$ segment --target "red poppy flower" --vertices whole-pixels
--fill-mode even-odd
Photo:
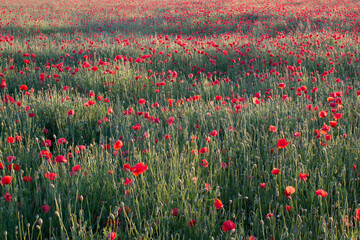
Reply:
[[[306,182],[307,178],[308,175],[306,174],[300,173],[299,176],[302,181]]]
[[[318,189],[318,191],[317,189],[315,193],[317,193],[315,194],[322,197],[323,198],[326,196],[328,196],[328,193],[325,191],[321,189]]]
[[[215,97],[215,100],[219,100],[219,101],[223,100],[222,96],[218,95]]]
[[[27,91],[25,90],[29,90],[28,89],[27,85],[21,85],[20,88],[20,90]]]
[[[110,240],[115,240],[117,236],[118,235],[114,232],[111,232],[108,237],[109,237]]]
[[[275,175],[280,174],[280,170],[276,168],[274,168],[271,172],[271,174]]]
[[[64,138],[59,138],[57,141],[58,144],[63,144],[67,143],[67,140]]]
[[[45,173],[45,177],[49,179],[50,180],[55,180],[58,176],[58,174],[54,173],[52,173],[48,172],[50,173]]]
[[[51,140],[47,139],[43,141],[42,144],[44,147],[50,147],[52,145]]]
[[[175,119],[174,117],[171,117],[167,119],[167,123],[170,125],[172,125],[174,123]]]
[[[329,123],[331,126],[332,127],[336,127],[337,126],[337,122],[335,121],[329,121]]]
[[[127,178],[126,179],[124,183],[124,185],[131,185],[132,181],[131,179]]]
[[[214,205],[216,208],[216,209],[220,210],[219,209],[223,208],[223,205],[220,199],[216,199]]]
[[[327,116],[327,112],[326,111],[323,111],[319,112],[319,117],[321,118],[325,118]]]
[[[289,142],[286,141],[286,139],[279,139],[277,145],[278,148],[281,149],[286,147],[287,145],[288,147]]]
[[[190,220],[189,224],[190,228],[194,227],[195,223],[196,225],[196,220]]]
[[[202,147],[204,148],[201,148],[199,152],[202,154],[210,152],[208,151],[210,150],[206,147]]]
[[[281,89],[285,88],[287,86],[283,83],[279,83],[278,87]]]
[[[259,187],[260,185],[260,188],[266,188],[266,184],[264,183],[260,183]]]
[[[69,110],[68,112],[68,116],[70,116],[74,115],[75,111],[73,110]]]
[[[16,136],[15,137],[15,141],[20,142],[22,141],[22,137],[18,135]]]
[[[208,168],[208,163],[206,159],[203,159],[201,163],[199,164],[202,166],[206,168],[207,166]]]
[[[136,164],[135,166],[130,169],[130,171],[135,175],[133,176],[137,176],[145,172],[147,169],[148,168],[146,164],[145,166],[145,164],[141,162],[141,163]]]
[[[168,102],[169,106],[172,106],[174,101],[173,99],[168,99]]]
[[[77,153],[77,154],[86,149],[87,148],[83,145],[77,145],[79,146],[75,146],[75,153]]]
[[[360,221],[360,209],[356,209],[356,215],[355,219],[356,221]]]
[[[7,185],[11,183],[12,179],[12,177],[10,176],[5,176],[3,177],[2,177],[1,181],[1,185]]]
[[[17,159],[15,156],[7,156],[6,158],[7,162],[9,162],[13,161]]]
[[[11,137],[7,137],[7,143],[14,143],[15,142],[15,138]]]
[[[133,130],[138,131],[140,130],[141,126],[140,124],[136,124],[135,126],[132,126]]]
[[[125,190],[124,196],[125,195],[127,198],[130,194],[130,190]]]
[[[331,139],[331,135],[329,134],[328,133],[325,137],[326,142],[327,141],[330,141]]]
[[[285,192],[284,193],[288,199],[289,199],[292,194],[295,193],[295,188],[291,186],[287,186]]]
[[[327,100],[327,102],[331,102],[335,100],[334,99],[333,97],[328,97]]]
[[[4,198],[6,202],[10,202],[12,200],[12,196],[8,193],[5,193],[4,196]]]
[[[284,207],[284,212],[289,212],[291,210],[291,206],[287,205],[285,206]]]
[[[235,223],[230,220],[229,220],[225,222],[224,222],[222,226],[222,230],[225,232],[234,230],[235,228]]]
[[[259,98],[254,97],[253,100],[254,105],[255,104],[259,104],[260,103],[258,99]]]
[[[59,156],[57,156],[55,160],[57,164],[58,163],[65,163],[69,161],[63,156],[61,155]]]
[[[78,171],[82,170],[82,167],[79,165],[75,165],[77,166],[72,167],[72,171],[73,173],[77,173]]]
[[[211,191],[211,184],[207,183],[205,183],[205,188],[203,188],[207,191]]]
[[[123,170],[126,171],[130,171],[131,167],[130,164],[124,164],[123,166]]]
[[[15,164],[12,164],[8,165],[7,169],[10,170],[19,171],[20,169],[19,165]]]
[[[173,208],[172,210],[172,214],[173,216],[177,216],[178,214],[178,209],[177,208]]]
[[[6,82],[5,78],[4,80],[3,78],[2,81],[0,85],[0,88],[3,89],[7,87]]]
[[[41,151],[39,154],[40,158],[51,159],[52,157],[52,153],[47,151]]]
[[[140,105],[144,105],[146,102],[146,100],[144,99],[139,99],[138,104]]]
[[[43,205],[42,208],[45,213],[49,212],[51,208],[50,206],[46,204],[47,205]]]
[[[301,134],[299,132],[295,132],[294,135],[294,137],[300,137]]]
[[[118,210],[118,214],[122,213],[125,209],[126,214],[129,214],[131,211],[131,209],[127,206],[123,207],[122,207]]]
[[[215,130],[213,130],[210,134],[211,136],[216,137],[218,134],[219,133]]]
[[[320,131],[321,134],[326,134],[326,132],[330,131],[330,127],[328,125],[324,124],[322,128],[322,130],[325,132],[322,132]]]
[[[274,132],[275,134],[277,132],[276,127],[277,126],[270,125],[269,130],[270,131]]]
[[[116,141],[113,147],[116,151],[117,150],[122,149],[120,148],[124,145],[123,144],[121,140],[117,140],[119,141]]]
[[[340,119],[343,115],[344,114],[337,113],[335,114],[334,115],[334,119],[336,120]]]
[[[25,182],[32,182],[33,181],[32,177],[28,176],[24,176],[23,179]]]
[[[111,146],[108,144],[106,144],[102,146],[102,149],[105,151],[109,149],[110,149]]]

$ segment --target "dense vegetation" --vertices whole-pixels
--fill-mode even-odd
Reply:
[[[4,0],[0,6],[0,180],[0,239],[212,239],[359,239],[359,170],[360,110],[359,57],[360,8],[356,1],[267,1],[189,1],[147,0],[143,1],[77,0],[61,1],[33,0],[29,2]]]

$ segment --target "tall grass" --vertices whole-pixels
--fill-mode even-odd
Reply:
[[[35,0],[24,4],[17,1],[4,1],[0,7],[0,64],[1,68],[0,111],[0,195],[0,239],[140,239],[359,239],[359,147],[360,125],[359,46],[359,6],[350,1],[300,1],[296,2],[278,1],[196,1],[80,1],[74,0],[56,3]],[[223,203],[218,209],[214,204],[217,199]],[[296,192],[287,193],[290,185]]]

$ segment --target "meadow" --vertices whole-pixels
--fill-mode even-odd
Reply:
[[[246,0],[197,1],[175,0],[58,0],[1,0],[0,8],[0,239],[209,239],[360,239],[360,147],[360,3],[350,0],[298,0],[294,1]]]

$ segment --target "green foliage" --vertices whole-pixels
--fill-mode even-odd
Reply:
[[[359,57],[358,18],[353,9],[358,7],[351,3],[348,9],[332,1],[338,8],[316,1],[283,4],[259,2],[160,2],[149,1],[130,3],[102,1],[84,3],[73,0],[66,5],[42,4],[38,1],[25,6],[9,2],[3,5],[14,11],[3,10],[5,25],[1,22],[0,47],[1,82],[0,99],[0,178],[12,176],[11,184],[0,185],[0,239],[109,239],[109,234],[116,233],[119,239],[249,239],[251,235],[261,239],[356,239],[359,235],[358,215],[359,185],[358,169],[360,125],[358,66]],[[228,219],[235,223],[235,231],[223,231],[222,226]],[[148,167],[137,176],[135,166],[142,162]],[[288,198],[285,192],[289,185],[296,190]],[[315,193],[321,188],[329,194],[321,198]],[[222,200],[223,207],[217,210],[214,204],[216,199]],[[120,149],[115,149],[115,143],[121,140],[123,144]],[[308,175],[305,182],[299,176],[300,172]],[[278,145],[280,138],[288,144],[284,147]],[[60,12],[64,19],[52,18]],[[274,174],[273,169],[278,169],[281,174]],[[197,221],[193,227],[189,225],[192,220]]]

